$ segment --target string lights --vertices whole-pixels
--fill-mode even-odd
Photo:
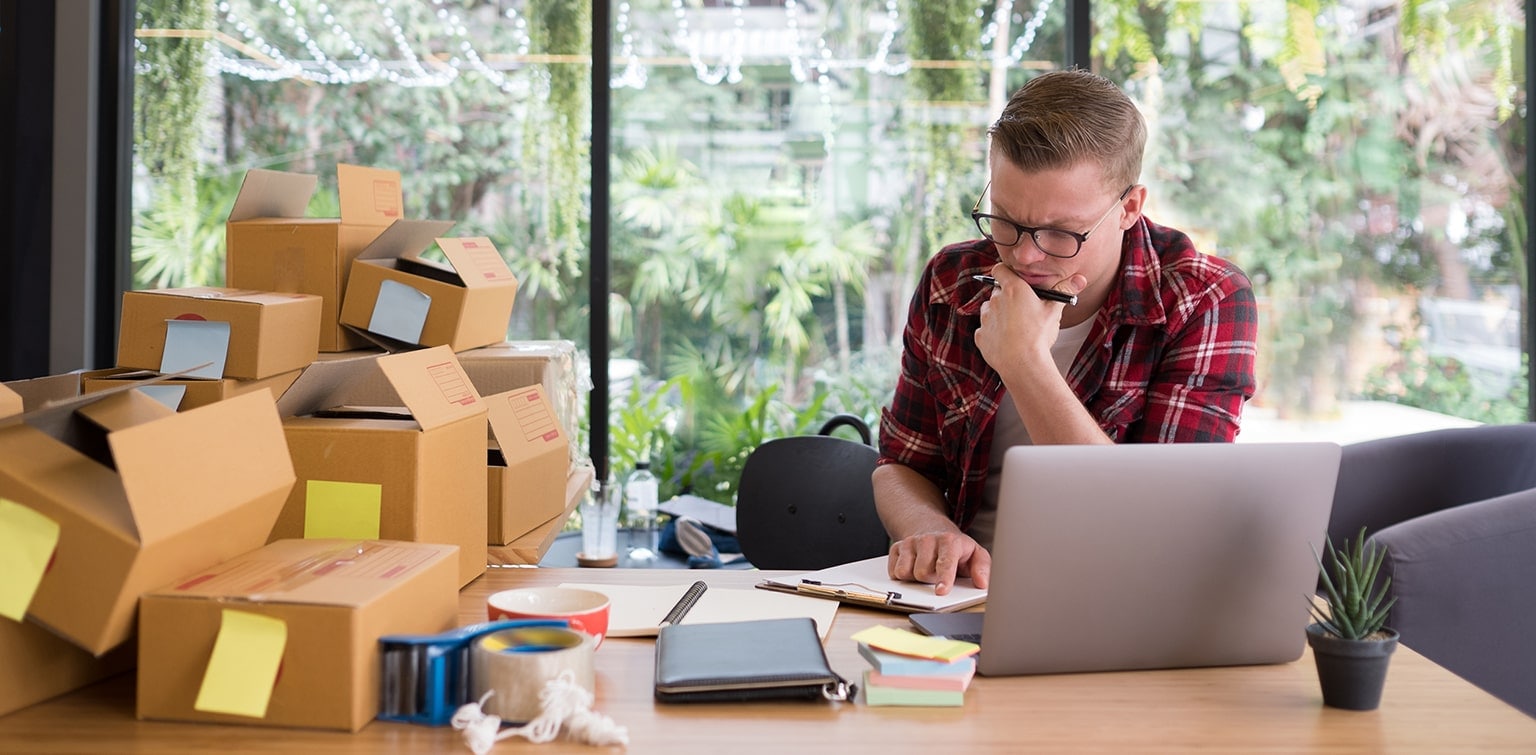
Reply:
[[[479,27],[476,38],[450,0],[432,0],[433,31],[440,35],[413,39],[405,29],[424,29],[419,19],[401,19],[398,11],[419,7],[396,0],[372,0],[377,12],[353,15],[354,27],[362,17],[379,26],[383,37],[373,42],[375,52],[348,29],[346,20],[331,6],[339,0],[275,0],[277,25],[259,29],[252,0],[219,0],[216,9],[222,28],[212,34],[209,59],[212,70],[262,81],[296,79],[322,84],[346,85],[382,79],[403,87],[442,87],[470,71],[506,92],[526,95],[531,85],[527,77],[507,75],[531,59],[527,20],[510,4],[497,14],[505,22]],[[911,70],[912,61],[892,54],[893,44],[904,25],[898,0],[884,0],[883,10],[869,26],[881,36],[869,57],[835,52],[826,35],[810,30],[803,0],[783,0],[782,29],[761,30],[762,16],[755,17],[752,33],[747,28],[748,0],[732,0],[723,8],[690,9],[688,0],[671,0],[672,29],[663,31],[659,50],[669,46],[684,53],[698,80],[709,85],[740,83],[746,55],[784,57],[795,81],[805,83],[814,73],[824,104],[830,104],[834,70],[859,69],[874,75],[899,77]],[[631,1],[617,3],[616,30],[622,69],[609,80],[615,88],[644,88],[648,77]],[[999,14],[1012,12],[1008,2],[997,5],[979,40],[983,50],[1007,42],[1011,61],[1022,62],[1053,4],[1051,0],[1040,0],[1021,31],[1011,42],[998,41]],[[724,22],[725,29],[711,33],[709,46],[690,22],[690,16]],[[486,33],[503,34],[513,49],[489,55],[476,48],[490,41]],[[988,0],[978,0],[977,17],[985,19]],[[774,42],[765,53],[764,34]],[[144,40],[135,40],[136,49],[144,50]],[[439,52],[418,53],[437,45]],[[807,32],[817,35],[808,43]]]

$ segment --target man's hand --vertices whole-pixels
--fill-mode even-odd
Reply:
[[[904,538],[893,543],[889,551],[888,572],[892,579],[914,581],[935,584],[935,595],[947,595],[958,576],[969,576],[978,588],[986,589],[990,573],[990,554],[973,539],[957,531],[924,533]]]

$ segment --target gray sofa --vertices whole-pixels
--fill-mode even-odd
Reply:
[[[1431,431],[1345,445],[1328,533],[1338,545],[1366,526],[1368,537],[1388,550],[1384,567],[1398,601],[1389,619],[1404,644],[1532,716],[1536,716],[1536,422]]]

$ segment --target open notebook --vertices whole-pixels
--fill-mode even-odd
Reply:
[[[804,617],[812,619],[821,638],[826,640],[836,613],[837,603],[806,596],[766,592],[750,588],[742,589],[711,587],[697,596],[691,607],[682,609],[678,624],[696,624]],[[608,637],[637,637],[657,635],[662,621],[687,595],[692,583],[660,586],[564,583],[560,586],[596,591],[607,595],[611,601]]]

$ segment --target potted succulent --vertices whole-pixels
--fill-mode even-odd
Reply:
[[[1307,627],[1307,639],[1313,653],[1325,705],[1352,710],[1374,710],[1379,704],[1389,660],[1398,643],[1398,632],[1386,626],[1387,615],[1397,598],[1386,599],[1391,580],[1390,576],[1377,586],[1377,579],[1386,551],[1373,543],[1368,546],[1363,527],[1353,542],[1346,541],[1342,549],[1335,549],[1330,537],[1326,544],[1326,558],[1318,557],[1326,613],[1309,597],[1309,606],[1315,622]]]

